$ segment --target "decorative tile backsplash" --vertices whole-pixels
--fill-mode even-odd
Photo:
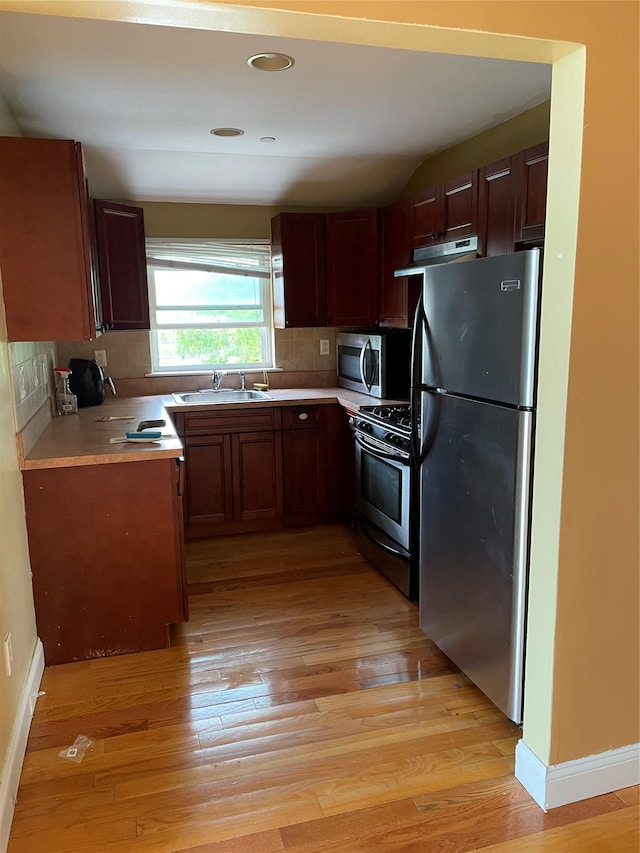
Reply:
[[[115,379],[142,377],[151,372],[149,333],[145,331],[107,332],[94,341],[57,343],[57,356],[61,366],[66,366],[72,357],[94,359],[96,350],[105,350],[107,365],[104,373]],[[275,330],[275,347],[276,365],[284,371],[320,371],[335,370],[335,328],[302,328],[294,329]],[[320,355],[320,340],[328,341],[328,355]]]
[[[55,352],[55,345],[49,342],[17,342],[9,345],[11,365],[11,374],[17,432],[21,431],[28,422],[44,404],[50,405],[53,389],[53,372]]]

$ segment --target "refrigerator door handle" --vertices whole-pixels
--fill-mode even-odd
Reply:
[[[423,418],[423,409],[422,405],[420,406],[421,432],[421,443],[419,447],[419,456],[416,457],[419,465],[423,464],[434,442],[437,431],[437,424],[439,419],[441,406],[441,395],[437,393],[423,391],[422,394],[428,394],[430,414],[429,418]]]
[[[412,332],[411,359],[411,376],[410,405],[412,414],[411,454],[416,464],[420,465],[420,434],[418,424],[419,400],[419,389],[421,385],[421,371],[424,333],[426,326],[426,319],[423,306],[423,297],[421,292],[415,311]]]

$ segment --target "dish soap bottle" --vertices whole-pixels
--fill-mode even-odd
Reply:
[[[78,403],[76,395],[70,390],[69,381],[70,370],[66,368],[54,368],[54,372],[56,376],[56,404],[58,415],[66,415],[78,412]]]

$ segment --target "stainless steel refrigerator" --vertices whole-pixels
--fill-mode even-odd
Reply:
[[[423,270],[423,292],[414,327],[412,402],[415,423],[414,458],[419,468],[419,578],[420,627],[512,721],[521,722],[522,712],[533,439],[535,419],[540,253],[535,249],[508,255],[428,267]]]

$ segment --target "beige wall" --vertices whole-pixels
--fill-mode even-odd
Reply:
[[[268,0],[259,8],[228,0],[229,12],[217,4],[172,4],[161,12],[146,4],[126,4],[126,15],[139,14],[138,20],[399,47],[554,62],[551,119],[549,206],[562,212],[551,216],[544,278],[546,309],[543,321],[545,415],[539,441],[550,446],[537,470],[537,513],[531,583],[537,588],[530,613],[530,633],[540,642],[530,643],[524,739],[546,764],[557,764],[639,741],[638,439],[638,4],[629,2],[429,2],[322,0]],[[49,7],[54,11],[91,17],[114,14],[123,7],[87,1]],[[586,45],[586,83],[583,121],[580,66],[584,58],[575,45]],[[555,520],[546,517],[540,494],[558,507]],[[550,366],[557,355],[557,380],[553,381]],[[581,163],[580,193],[575,189]],[[561,464],[549,464],[555,453]]]
[[[0,641],[4,642],[9,632],[12,637],[14,667],[11,677],[7,677],[4,665],[0,665],[0,767],[4,768],[11,736],[36,644],[36,631],[25,520],[21,473],[18,467],[11,389],[10,353],[7,341],[1,280],[0,283],[0,544]]]

